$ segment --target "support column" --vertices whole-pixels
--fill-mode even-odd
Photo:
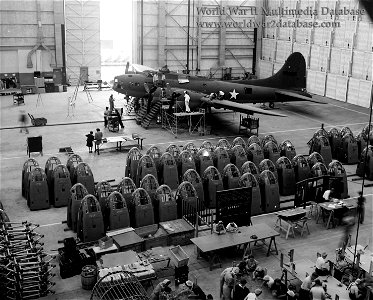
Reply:
[[[166,14],[165,1],[159,1],[158,4],[158,67],[160,67],[164,66],[167,62],[166,63],[165,48],[166,39],[165,36],[165,26]]]
[[[219,34],[219,58],[218,63],[219,61],[219,66],[225,66],[225,62],[226,36],[226,30],[225,26],[221,26]],[[221,14],[219,19],[220,19],[221,24],[225,24],[226,20],[226,16],[225,14]],[[227,3],[223,0],[221,0],[220,4],[220,8],[222,9],[226,7]]]

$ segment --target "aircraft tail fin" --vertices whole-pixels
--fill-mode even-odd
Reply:
[[[306,88],[306,63],[304,58],[302,54],[298,52],[294,52],[289,56],[280,70],[272,76],[267,78],[261,79],[256,79],[247,81],[248,84],[266,87],[270,87],[274,88],[294,90],[301,90]]]
[[[304,58],[302,54],[298,52],[293,52],[287,59],[285,63],[281,69],[275,74],[269,78],[277,87],[284,89],[297,89],[301,90],[306,88],[306,63]]]

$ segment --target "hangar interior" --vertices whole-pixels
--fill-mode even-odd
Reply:
[[[134,61],[155,68],[167,65],[170,70],[181,71],[186,70],[187,56],[189,56],[189,70],[193,74],[222,78],[227,74],[232,77],[244,77],[245,72],[254,73],[259,78],[269,77],[278,71],[291,53],[300,52],[305,57],[307,65],[307,90],[312,93],[365,107],[369,107],[372,84],[373,26],[367,14],[358,15],[344,14],[337,15],[329,13],[340,8],[363,9],[358,1],[303,0],[297,1],[277,0],[256,1],[252,0],[242,1],[184,1],[135,1],[134,6],[134,32],[133,55]],[[312,21],[325,22],[327,27],[313,28],[279,27],[272,24],[297,20],[308,22]],[[307,10],[320,10],[319,14],[309,14],[294,15],[286,12],[282,17],[277,11],[296,9]],[[258,26],[256,34],[253,27],[233,27],[233,22],[241,22],[261,24],[266,23],[267,27]],[[219,8],[227,11],[229,6],[237,6],[242,10],[231,14],[219,14]],[[225,22],[231,25],[217,27],[217,23],[222,24]],[[266,17],[264,11],[273,13]],[[186,50],[189,39],[189,55]],[[190,16],[188,25],[188,6]]]
[[[240,112],[214,108],[210,111],[178,112],[184,119],[178,136],[169,133],[157,122],[145,128],[137,120],[139,113],[129,110],[128,97],[109,86],[109,90],[78,88],[83,81],[101,81],[100,6],[113,4],[107,0],[0,0],[0,73],[1,78],[0,163],[0,299],[5,293],[8,299],[109,299],[168,300],[207,299],[236,300],[231,294],[239,279],[246,278],[251,296],[237,300],[272,300],[280,298],[263,278],[254,278],[255,271],[281,283],[282,299],[291,299],[287,289],[300,293],[303,280],[315,271],[315,262],[327,252],[331,267],[344,262],[347,272],[319,276],[331,300],[349,300],[348,286],[361,278],[366,292],[365,300],[373,300],[373,217],[373,133],[368,107],[372,100],[373,26],[367,15],[291,15],[277,16],[276,11],[296,9],[362,9],[357,0],[239,0],[132,0],[133,33],[132,50],[133,62],[157,69],[166,66],[171,71],[223,80],[266,78],[275,74],[291,53],[301,52],[307,64],[307,89],[318,102],[281,102],[268,112],[282,112],[278,115],[262,114],[259,119]],[[263,26],[257,24],[287,24],[293,22],[326,22],[326,28]],[[192,129],[192,115],[202,115],[205,128],[205,112],[212,131]],[[132,87],[150,95],[148,84],[131,80]],[[21,91],[24,95],[22,106],[7,89]],[[256,130],[240,129],[244,121],[256,121]],[[140,98],[144,120],[151,113]],[[111,108],[110,121],[117,121],[115,129],[105,114],[109,104]],[[334,187],[344,191],[335,198],[329,195]],[[355,221],[350,223],[338,213],[340,209]],[[154,83],[152,76],[129,72],[127,76],[142,75]],[[170,280],[173,290],[169,295],[164,285]],[[157,112],[171,109],[158,103]],[[344,246],[347,254],[342,259],[339,250]],[[239,270],[239,261],[245,261],[245,270]],[[223,219],[228,230],[220,225],[218,216]],[[120,35],[126,28],[112,28]],[[264,16],[262,11],[273,12],[272,16]],[[21,121],[27,112],[31,120]],[[251,25],[235,26],[238,22]],[[206,293],[201,295],[196,285]],[[255,108],[256,103],[245,104]],[[247,268],[250,262],[255,268]]]

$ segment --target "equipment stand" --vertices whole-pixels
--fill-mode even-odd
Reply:
[[[187,119],[188,123],[188,128],[189,134],[198,131],[200,135],[204,135],[206,130],[205,119],[205,110],[200,108],[199,112],[193,112],[189,113],[181,112],[174,112],[170,114],[168,112],[168,105],[166,106],[163,105],[161,108],[162,128],[169,131],[177,138],[178,134],[178,130],[180,130],[180,121],[183,119]],[[193,117],[198,118],[197,122],[193,125]]]

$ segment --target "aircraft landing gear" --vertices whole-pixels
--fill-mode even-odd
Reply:
[[[273,109],[275,106],[274,102],[270,102],[269,104],[269,108]]]

